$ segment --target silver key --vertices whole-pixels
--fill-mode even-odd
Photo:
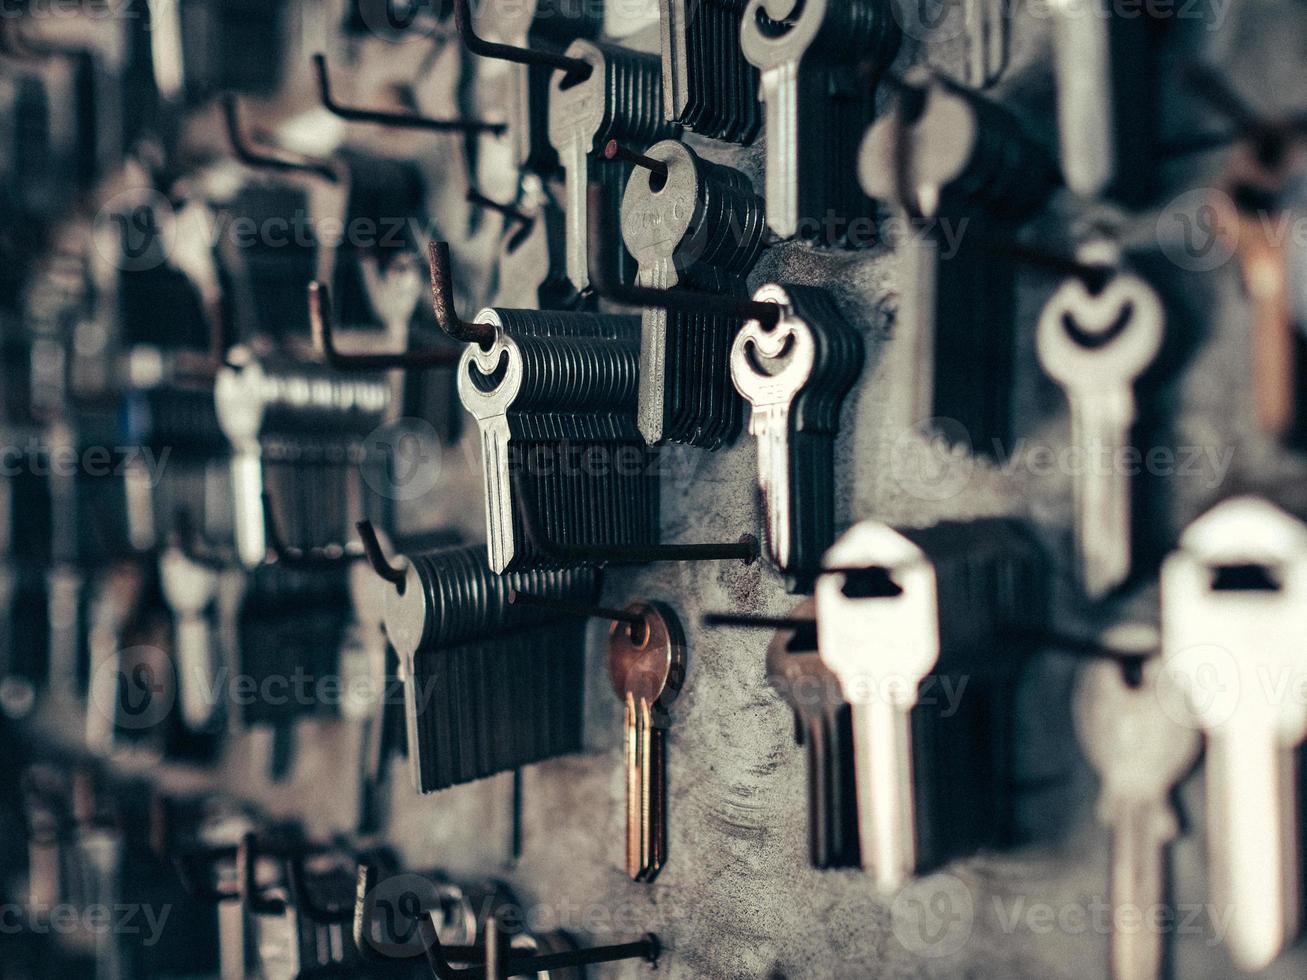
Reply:
[[[1082,673],[1075,695],[1074,719],[1082,750],[1101,778],[1098,819],[1111,829],[1109,897],[1114,910],[1132,909],[1136,915],[1158,907],[1166,901],[1165,848],[1179,833],[1179,823],[1168,799],[1174,786],[1194,768],[1201,744],[1196,732],[1176,719],[1166,706],[1175,703],[1178,692],[1165,690],[1172,681],[1156,658],[1145,663],[1141,685],[1131,688],[1119,663],[1095,662]],[[1112,976],[1117,980],[1151,980],[1160,976],[1163,958],[1162,935],[1144,923],[1133,929],[1114,929],[1111,942]]]
[[[216,596],[219,576],[217,570],[190,560],[177,548],[170,547],[160,556],[160,587],[174,617],[175,658],[182,720],[191,731],[200,731],[207,727],[214,713],[215,671],[216,667],[207,612]]]
[[[1101,0],[1057,0],[1052,6],[1055,14],[1054,33],[1058,123],[1061,162],[1067,185],[1074,192],[1086,197],[1098,196],[1114,179],[1116,128],[1111,100],[1112,70],[1109,34],[1112,27],[1112,12],[1099,9]]]
[[[1116,458],[1127,443],[1136,415],[1134,382],[1155,358],[1162,344],[1165,312],[1156,293],[1143,279],[1118,271],[1098,293],[1092,293],[1079,278],[1069,279],[1054,293],[1042,311],[1037,330],[1037,349],[1042,367],[1065,391],[1070,409],[1073,442],[1085,459],[1075,482],[1075,532],[1084,590],[1092,598],[1101,598],[1125,580],[1131,568],[1130,513],[1130,476]],[[1096,249],[1085,249],[1081,261],[1100,262]]]
[[[848,575],[832,572],[819,577],[816,587],[819,653],[829,668],[839,678],[845,700],[851,705],[860,848],[863,867],[872,874],[878,887],[888,892],[900,888],[915,872],[917,864],[911,717],[920,683],[937,664],[941,650],[934,570],[921,549],[888,526],[871,521],[855,525],[827,551],[823,562],[827,568],[884,567],[901,592],[893,597],[850,598],[843,593]]]
[[[1206,734],[1207,831],[1212,903],[1230,917],[1226,941],[1233,962],[1243,971],[1257,971],[1269,965],[1298,933],[1300,904],[1298,820],[1295,750],[1307,734],[1307,705],[1298,695],[1307,672],[1307,526],[1259,498],[1236,498],[1222,503],[1189,526],[1161,571],[1163,650],[1166,668],[1179,683],[1194,724]]]
[[[754,300],[779,303],[787,310],[774,330],[767,331],[757,320],[749,320],[736,336],[730,356],[731,377],[738,391],[752,406],[748,432],[757,439],[759,482],[765,511],[765,535],[769,553],[778,568],[791,568],[794,548],[792,483],[790,465],[791,409],[810,379],[817,359],[817,344],[811,327],[791,311],[789,297],[782,286],[768,283],[754,293]],[[755,367],[755,359],[772,359],[787,355],[785,364],[773,374]]]

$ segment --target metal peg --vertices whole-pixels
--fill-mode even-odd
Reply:
[[[451,266],[448,243],[432,241],[428,248],[434,313],[437,324],[446,334],[461,342],[478,344],[484,348],[489,348],[495,340],[496,333],[493,325],[464,321],[458,314],[453,301]]]
[[[540,65],[563,71],[576,82],[585,81],[593,71],[593,67],[588,61],[541,49],[532,49],[488,41],[475,34],[469,0],[454,0],[453,9],[456,26],[463,42],[468,50],[477,55],[528,65]]]
[[[236,157],[248,166],[284,172],[306,173],[336,184],[340,183],[341,175],[331,163],[265,147],[256,149],[243,132],[241,125],[237,96],[229,93],[223,99],[224,114],[230,143]]]
[[[434,349],[390,353],[346,354],[337,350],[334,340],[334,329],[330,291],[325,283],[315,281],[308,284],[308,309],[313,342],[316,350],[325,362],[335,370],[366,372],[397,369],[406,370],[453,366],[461,355],[461,349]]]

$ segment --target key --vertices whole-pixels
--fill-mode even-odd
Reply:
[[[1129,273],[1118,272],[1096,293],[1091,293],[1079,278],[1068,279],[1052,296],[1040,314],[1036,340],[1041,366],[1066,392],[1071,414],[1072,441],[1085,457],[1085,464],[1075,481],[1075,533],[1083,587],[1089,598],[1100,599],[1126,580],[1131,568],[1131,485],[1128,470],[1117,462],[1121,450],[1127,446],[1136,413],[1134,382],[1153,361],[1162,345],[1165,315],[1159,297],[1145,281]],[[1101,253],[1094,247],[1083,252],[1088,262]]]
[[[550,89],[549,134],[565,172],[566,262],[569,277],[578,291],[584,291],[589,284],[587,254],[587,193],[592,179],[605,184],[604,201],[616,202],[630,170],[627,164],[595,163],[593,156],[612,138],[639,151],[658,140],[677,137],[680,128],[664,120],[657,58],[643,53],[578,39],[569,46],[565,55],[589,61],[594,68],[587,78],[579,81],[562,70],[555,71]],[[604,237],[615,238],[620,232],[619,215],[605,215]],[[630,281],[630,270],[620,267],[613,279]]]
[[[790,577],[793,589],[814,572],[821,553],[833,540],[834,442],[842,402],[860,372],[863,359],[862,339],[821,292],[808,287],[768,284],[755,291],[754,300],[779,303],[785,311],[775,329],[767,330],[756,320],[748,321],[736,336],[729,359],[734,386],[752,407],[748,432],[757,438],[759,481],[764,506],[767,552],[774,565]]]
[[[1044,617],[1047,575],[1039,548],[1026,528],[1013,520],[987,519],[964,522],[944,522],[922,529],[897,529],[873,520],[855,524],[826,552],[815,590],[818,645],[822,661],[838,679],[843,698],[851,706],[860,860],[882,890],[894,891],[916,872],[1003,842],[1013,770],[1009,741],[1001,735],[1013,725],[1011,703],[1025,650],[1007,631],[1034,628]],[[928,674],[932,700],[915,712]],[[994,733],[993,745],[974,737],[981,730]],[[958,800],[968,800],[966,818],[959,819]],[[938,699],[954,691],[951,710]]]
[[[178,548],[168,548],[160,557],[160,585],[174,618],[174,653],[182,721],[191,731],[203,731],[210,725],[217,706],[213,696],[217,690],[215,675],[216,664],[211,639],[208,612],[216,596],[218,584],[218,570],[189,560]]]
[[[1098,817],[1111,831],[1110,901],[1114,909],[1147,916],[1167,901],[1166,847],[1179,834],[1179,824],[1169,799],[1174,786],[1194,769],[1201,745],[1196,731],[1180,723],[1165,707],[1180,693],[1162,689],[1173,681],[1155,657],[1144,665],[1142,683],[1135,688],[1127,683],[1121,664],[1097,662],[1084,669],[1076,689],[1074,719],[1082,750],[1101,778]],[[1112,976],[1117,980],[1153,980],[1162,976],[1163,934],[1146,924],[1130,929],[1114,928],[1111,943]]]
[[[685,285],[702,291],[746,295],[746,278],[761,253],[764,232],[763,205],[744,173],[703,160],[685,144],[668,140],[651,146],[646,155],[666,166],[663,175],[637,167],[627,184],[621,205],[623,241],[638,265],[638,285],[664,289]],[[729,378],[729,350],[743,321],[714,314],[645,307],[641,317],[641,355],[638,411],[640,432],[648,443],[677,442],[714,450],[737,437],[743,405]]]
[[[760,71],[760,96],[765,104],[767,225],[780,237],[818,237],[830,216],[846,219],[869,213],[854,176],[857,139],[873,116],[876,75],[891,63],[899,47],[900,31],[888,7],[861,0],[833,3],[822,0],[749,0],[741,21],[740,44],[745,58]],[[870,74],[858,72],[858,65],[875,69]]]
[[[746,0],[660,0],[660,16],[662,47],[663,96],[667,117],[706,137],[744,144],[752,144],[762,120],[758,108],[758,70],[745,60],[739,42],[741,16]]]
[[[808,770],[809,852],[811,866],[819,869],[861,866],[858,845],[856,799],[854,789],[852,733],[849,710],[843,699],[838,677],[827,667],[816,647],[815,603],[808,599],[790,614],[794,619],[814,619],[814,625],[808,630],[780,630],[769,645],[767,655],[767,679],[795,712],[796,739],[805,746]]]
[[[1229,915],[1226,943],[1235,966],[1248,973],[1265,969],[1297,934],[1300,926],[1299,827],[1295,750],[1307,734],[1307,706],[1300,697],[1276,693],[1299,690],[1307,676],[1307,651],[1302,642],[1307,623],[1307,527],[1265,500],[1244,496],[1225,501],[1193,522],[1181,535],[1179,548],[1164,561],[1161,574],[1163,656],[1166,668],[1185,695],[1190,721],[1206,735],[1207,835],[1212,903]]]
[[[627,805],[626,872],[633,881],[652,882],[665,864],[667,847],[665,734],[671,720],[668,711],[681,690],[686,670],[686,652],[683,634],[671,611],[660,604],[639,602],[627,608],[644,616],[644,629],[624,623],[613,623],[609,636],[608,667],[613,689],[625,705],[625,757]]]

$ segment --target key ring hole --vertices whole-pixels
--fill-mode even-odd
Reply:
[[[635,647],[642,649],[646,648],[651,638],[651,631],[647,617],[642,616],[640,624],[626,623],[625,625],[628,638]]]
[[[1134,303],[1128,301],[1123,304],[1117,318],[1102,332],[1091,332],[1082,328],[1069,311],[1062,315],[1062,326],[1069,337],[1080,347],[1090,350],[1096,350],[1107,346],[1113,341],[1126,329],[1134,313]]]

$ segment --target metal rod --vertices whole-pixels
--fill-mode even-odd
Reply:
[[[596,293],[617,303],[633,306],[646,306],[681,312],[706,314],[742,320],[757,320],[765,329],[773,329],[780,321],[783,309],[776,303],[751,300],[746,298],[679,288],[663,289],[612,282],[606,277],[604,264],[606,236],[602,232],[603,191],[599,184],[592,184],[588,191],[587,219],[588,267],[590,283]]]
[[[520,472],[512,474],[513,491],[524,533],[536,551],[561,563],[634,564],[681,561],[739,560],[750,566],[759,556],[759,543],[755,536],[745,533],[736,543],[605,545],[598,546],[563,544],[551,541],[544,534],[536,512],[526,493]]]
[[[608,161],[622,161],[647,170],[659,178],[661,182],[665,182],[668,176],[669,170],[665,163],[621,145],[616,139],[611,139],[605,146],[603,153],[603,158]],[[655,186],[655,191],[662,188]]]
[[[230,144],[236,157],[248,166],[287,172],[307,173],[335,184],[340,182],[340,175],[330,163],[267,148],[257,149],[248,141],[241,127],[238,101],[235,95],[229,93],[223,97],[223,107]]]
[[[364,519],[356,522],[356,528],[359,534],[366,557],[374,572],[402,592],[407,573],[405,568],[391,565],[385,555],[375,530],[370,520]]]
[[[464,321],[458,314],[453,301],[451,266],[448,243],[441,241],[429,242],[428,249],[434,313],[437,324],[446,334],[461,342],[478,344],[484,348],[489,348],[495,340],[496,332],[492,325]]]
[[[550,597],[519,592],[515,589],[508,589],[508,604],[513,605],[525,605],[554,610],[585,618],[603,619],[628,624],[633,630],[645,628],[645,616],[626,610],[576,603]]]
[[[316,75],[320,100],[327,110],[340,118],[354,122],[370,123],[387,126],[428,130],[442,132],[489,132],[499,136],[508,130],[505,122],[488,122],[473,120],[440,120],[413,113],[400,113],[346,106],[336,102],[332,95],[325,55],[318,53],[312,56]]]
[[[458,32],[468,50],[477,55],[523,64],[545,66],[564,71],[572,82],[580,82],[589,78],[595,67],[588,61],[541,49],[534,49],[487,41],[475,33],[469,0],[454,0],[453,11]]]
[[[388,353],[344,354],[335,347],[332,307],[329,289],[325,283],[314,281],[308,285],[308,309],[313,342],[316,350],[330,367],[342,371],[355,371],[404,370],[451,366],[457,363],[462,353],[462,348],[442,349],[436,348],[424,350]]]
[[[474,188],[468,188],[464,199],[470,204],[496,212],[513,221],[525,225],[530,225],[534,223],[535,218],[508,204],[501,203],[487,197]]]

